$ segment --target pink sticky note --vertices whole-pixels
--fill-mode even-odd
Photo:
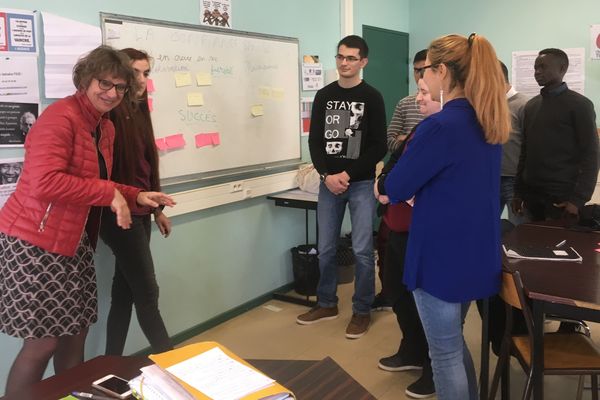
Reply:
[[[168,149],[175,149],[184,147],[186,143],[183,137],[183,134],[174,134],[176,135],[171,135],[166,137],[165,139],[166,145]]]
[[[148,97],[148,107],[150,112],[153,112],[153,99],[150,97]]]
[[[212,141],[211,135],[202,133],[203,134],[199,134],[195,135],[195,143],[197,148],[208,146],[213,144]]]
[[[215,133],[211,133],[212,144],[215,145],[215,146],[220,144],[220,134],[217,132],[213,132]]]
[[[165,140],[165,138],[157,138],[159,139],[155,139],[155,141],[156,145],[159,150],[163,151],[167,150],[167,146]]]
[[[150,93],[154,92],[155,91],[155,87],[152,79],[147,79],[146,84],[147,82],[147,92]]]
[[[595,250],[595,251],[600,253],[600,248],[596,249]]]

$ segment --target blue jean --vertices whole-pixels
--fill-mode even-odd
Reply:
[[[337,268],[336,257],[337,247],[346,206],[349,205],[352,229],[352,246],[356,261],[355,268],[355,289],[353,297],[353,312],[357,314],[369,314],[374,297],[375,288],[374,275],[373,220],[375,209],[375,201],[373,193],[373,180],[351,182],[347,190],[342,194],[338,195],[332,194],[322,182],[320,186],[317,213],[319,239],[318,243],[320,278],[317,290],[318,304],[322,307],[332,307],[337,305]]]
[[[439,299],[420,289],[416,289],[413,293],[429,346],[429,353],[431,358],[436,392],[438,400],[478,400],[477,378],[471,355],[464,340],[462,329],[470,302],[460,303],[450,303]]]

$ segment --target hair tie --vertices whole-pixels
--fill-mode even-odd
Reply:
[[[475,33],[471,33],[468,38],[468,44],[469,48],[472,47],[473,42],[475,37],[477,34]]]

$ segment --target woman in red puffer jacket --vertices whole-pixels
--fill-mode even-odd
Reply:
[[[101,46],[77,62],[73,72],[73,81],[77,89],[76,93],[49,106],[30,130],[26,140],[24,168],[16,189],[0,212],[0,332],[24,339],[23,345],[12,366],[6,385],[6,394],[20,393],[21,389],[40,380],[50,358],[54,355],[54,368],[57,373],[82,362],[85,339],[89,326],[97,320],[97,304],[93,252],[98,234],[101,206],[110,206],[121,228],[128,229],[131,223],[130,208],[136,204],[154,207],[174,204],[170,196],[157,192],[143,192],[133,187],[117,184],[108,180],[112,165],[114,127],[105,114],[118,105],[131,87],[135,87],[135,80],[127,58],[110,47]]]

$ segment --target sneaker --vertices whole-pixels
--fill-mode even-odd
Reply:
[[[375,297],[373,302],[371,306],[371,310],[374,311],[392,311],[392,305],[390,301],[384,296],[382,292],[379,292]]]
[[[297,323],[303,325],[308,325],[316,323],[321,321],[330,320],[334,319],[338,317],[338,310],[337,306],[331,307],[321,307],[317,305],[307,312],[298,316],[296,320]]]
[[[347,327],[345,337],[351,339],[355,339],[359,338],[364,335],[367,331],[369,327],[371,318],[369,314],[353,314],[352,318]]]
[[[427,376],[422,376],[416,381],[411,384],[406,388],[405,393],[408,396],[412,398],[421,399],[433,397],[436,393],[434,383],[431,375]]]
[[[410,362],[402,357],[399,353],[397,353],[391,356],[382,358],[379,360],[378,367],[383,370],[393,372],[423,369],[423,362]]]

